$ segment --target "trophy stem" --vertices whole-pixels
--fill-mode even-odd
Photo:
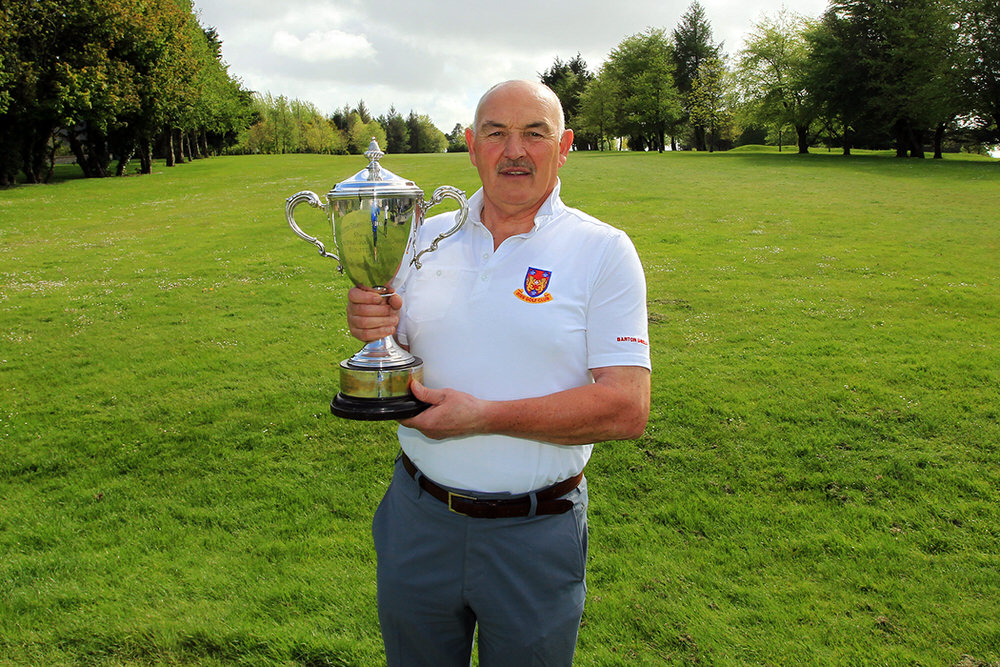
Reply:
[[[353,368],[382,369],[397,368],[413,364],[415,357],[399,345],[392,336],[387,336],[381,339],[370,342],[347,361],[348,365]]]

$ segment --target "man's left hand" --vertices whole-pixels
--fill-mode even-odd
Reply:
[[[418,430],[426,437],[437,440],[452,437],[468,435],[482,432],[482,419],[485,402],[469,394],[451,389],[431,389],[415,380],[411,382],[410,388],[415,397],[431,406],[416,416],[399,422],[403,425]]]

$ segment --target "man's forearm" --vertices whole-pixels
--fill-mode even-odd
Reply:
[[[617,390],[596,383],[537,398],[489,402],[486,410],[487,432],[568,445],[578,445],[611,440],[634,439],[643,433],[648,417],[648,399],[640,403]]]
[[[430,408],[415,417],[401,422],[406,426],[417,429],[429,438],[436,439],[488,433],[499,434],[567,445],[578,445],[610,440],[635,438],[642,434],[649,415],[650,373],[643,367],[607,367],[593,370],[594,383],[540,397],[501,401],[489,401],[449,389],[430,389],[417,384],[413,388],[417,397],[431,404]]]

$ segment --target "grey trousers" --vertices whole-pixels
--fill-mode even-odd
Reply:
[[[445,504],[423,492],[397,461],[393,480],[373,519],[373,535],[377,558],[377,591],[379,618],[389,666],[468,667],[477,625],[479,658],[481,667],[570,666],[573,658],[586,593],[585,574],[587,543],[586,507],[587,501],[586,481],[565,497],[574,501],[574,508],[564,514],[502,519],[471,518],[451,512]]]

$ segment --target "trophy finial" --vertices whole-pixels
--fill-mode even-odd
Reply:
[[[376,137],[373,136],[367,151],[363,154],[370,160],[368,167],[369,172],[368,177],[368,181],[376,181],[381,180],[381,168],[378,162],[379,159],[384,156],[384,152],[379,147]]]

